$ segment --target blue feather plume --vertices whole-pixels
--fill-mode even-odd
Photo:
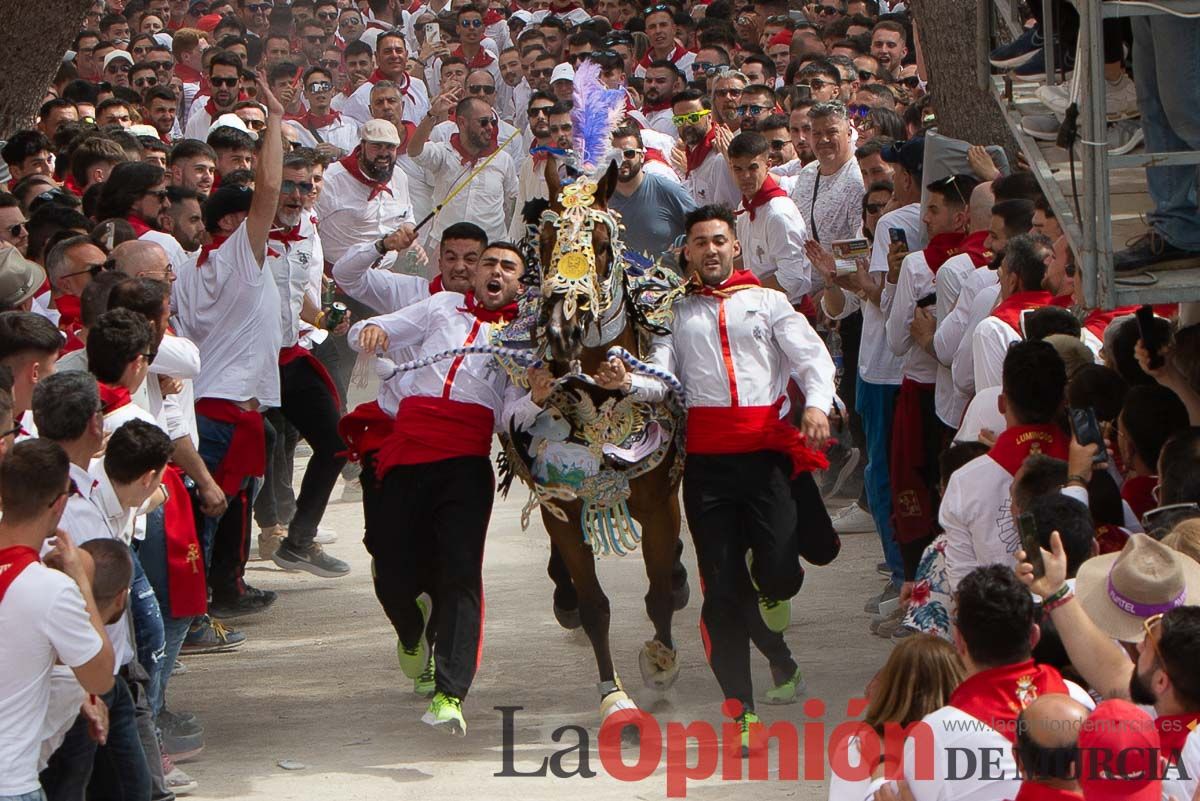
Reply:
[[[574,145],[580,169],[584,174],[592,175],[607,168],[611,146],[611,135],[623,116],[626,97],[625,88],[609,89],[600,81],[600,66],[589,60],[582,60],[575,72],[574,80],[572,117]]]

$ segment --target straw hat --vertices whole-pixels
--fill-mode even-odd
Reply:
[[[1200,518],[1189,518],[1177,524],[1162,540],[1163,544],[1188,556],[1200,564]]]
[[[1081,564],[1077,576],[1076,595],[1093,622],[1108,635],[1122,642],[1140,642],[1144,637],[1143,620],[1155,614],[1164,613],[1180,605],[1200,605],[1200,564],[1144,534],[1132,534],[1121,552],[1094,557]]]

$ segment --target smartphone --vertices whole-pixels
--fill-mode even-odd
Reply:
[[[892,244],[900,243],[903,247],[907,252],[909,249],[906,232],[901,228],[893,228],[895,227],[889,229],[889,236]]]
[[[437,44],[441,42],[441,31],[440,24],[436,23],[427,23],[424,27],[424,38],[426,43]]]
[[[1072,429],[1075,438],[1081,445],[1096,444],[1098,449],[1093,459],[1094,465],[1108,461],[1108,454],[1102,433],[1094,410],[1090,407],[1084,408],[1070,408],[1069,413]]]
[[[1045,569],[1042,556],[1036,521],[1032,513],[1027,512],[1020,515],[1017,522],[1021,546],[1025,553],[1025,560],[1033,566],[1033,574],[1036,579],[1045,575]]]
[[[1147,304],[1139,307],[1136,312],[1136,320],[1139,331],[1139,337],[1149,354],[1149,365],[1153,370],[1163,367],[1163,359],[1159,351],[1165,343],[1160,335],[1159,327],[1155,323],[1155,316],[1151,305]]]
[[[917,300],[916,305],[917,308],[927,308],[935,305],[937,301],[936,293],[931,293]],[[898,230],[897,228],[892,230]]]

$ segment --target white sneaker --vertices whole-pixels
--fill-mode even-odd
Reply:
[[[1037,114],[1023,117],[1021,121],[1022,131],[1029,136],[1040,141],[1056,141],[1060,125],[1059,118],[1053,115]]]
[[[833,515],[831,519],[834,530],[840,534],[867,533],[873,532],[877,529],[872,515],[857,503],[852,503]]]
[[[1137,103],[1137,96],[1135,84],[1126,74],[1122,73],[1116,82],[1106,82],[1106,112],[1108,121],[1113,122],[1140,117],[1140,113]]]
[[[1061,120],[1064,116],[1071,101],[1069,84],[1059,83],[1039,87],[1036,92],[1037,98]]]
[[[1108,125],[1106,130],[1109,155],[1125,155],[1132,151],[1144,141],[1144,134],[1139,120],[1126,119]]]
[[[322,527],[318,527],[318,531],[314,538],[314,542],[323,545],[335,543],[338,539],[338,534],[333,530]]]
[[[349,479],[344,481],[344,487],[339,502],[342,503],[362,503],[362,488],[360,479]]]

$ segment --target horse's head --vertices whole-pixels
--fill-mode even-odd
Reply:
[[[543,294],[541,326],[546,333],[549,359],[559,374],[581,356],[585,329],[597,323],[613,301],[612,285],[619,251],[618,224],[616,216],[606,208],[616,184],[617,168],[614,162],[597,182],[583,176],[565,187],[561,185],[554,160],[549,159],[546,172],[551,207],[544,215],[539,234],[540,261],[542,268],[541,283]]]

